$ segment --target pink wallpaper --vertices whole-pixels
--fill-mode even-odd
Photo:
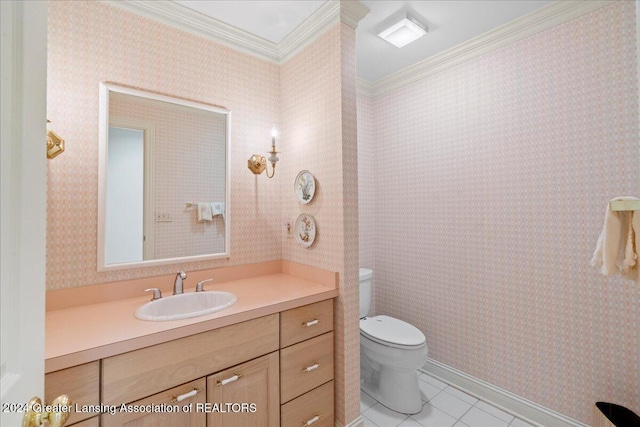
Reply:
[[[373,111],[375,101],[367,96],[357,96],[358,152],[358,177],[359,237],[359,266],[375,270],[376,249],[375,206],[376,201],[374,180],[375,174],[375,155]],[[375,315],[375,276],[373,282],[371,307],[369,315]]]
[[[359,333],[357,311],[358,228],[357,195],[356,101],[355,88],[355,31],[340,23],[281,66],[282,166],[277,166],[282,192],[282,210],[284,218],[294,222],[301,212],[314,215],[317,227],[316,241],[308,250],[299,246],[294,239],[283,239],[283,258],[288,260],[338,272],[340,293],[335,305],[335,337],[336,364],[335,369],[336,419],[346,424],[359,416]],[[299,171],[308,169],[316,178],[316,191],[313,201],[306,205],[298,204],[292,184]]]
[[[640,412],[640,286],[617,277],[604,277],[588,265],[603,222],[602,214],[608,200],[618,195],[640,195],[640,159],[637,67],[633,2],[619,2],[372,100],[374,137],[368,141],[375,154],[375,170],[359,180],[368,182],[370,194],[375,187],[375,204],[360,204],[372,210],[375,220],[362,229],[375,229],[376,311],[412,322],[427,335],[430,357],[580,421],[590,423],[593,403],[598,400],[612,401]]]
[[[359,335],[357,311],[358,259],[357,156],[355,75],[355,30],[343,24],[336,25],[280,67],[190,34],[98,2],[51,1],[49,7],[48,116],[55,131],[66,138],[67,151],[48,165],[47,288],[57,289],[171,273],[177,269],[191,270],[259,262],[281,258],[339,272],[340,295],[336,302],[336,365],[336,419],[346,424],[359,416]],[[98,96],[98,82],[111,82],[227,107],[232,111],[231,150],[231,259],[102,273],[96,271]],[[251,175],[246,166],[247,158],[254,153],[265,153],[270,143],[270,129],[274,124],[281,130],[277,146],[282,152],[274,179]],[[318,234],[313,246],[306,250],[284,236],[283,219],[294,221],[302,211],[316,217]],[[309,169],[316,176],[317,186],[314,201],[306,206],[298,205],[293,190],[293,179],[301,169]]]
[[[266,152],[270,143],[270,129],[279,119],[279,66],[185,32],[99,2],[49,1],[48,78],[47,114],[52,128],[66,140],[66,152],[48,164],[47,289],[57,289],[172,273],[177,269],[193,270],[282,259],[280,189],[277,182],[252,175],[245,166],[250,154]],[[232,112],[231,149],[231,255],[230,259],[97,273],[97,215],[98,82],[110,82],[226,107]]]

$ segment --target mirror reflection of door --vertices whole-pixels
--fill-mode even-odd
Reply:
[[[107,203],[106,218],[107,231],[106,236],[105,255],[107,263],[127,263],[153,259],[153,219],[148,217],[148,213],[153,212],[153,206],[148,205],[153,201],[152,179],[145,175],[145,170],[153,170],[144,166],[153,160],[152,126],[141,123],[133,123],[129,120],[121,122],[112,119],[109,128],[109,140],[106,194]]]

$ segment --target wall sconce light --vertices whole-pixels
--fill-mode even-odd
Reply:
[[[272,178],[275,174],[275,170],[276,164],[279,160],[278,156],[279,152],[276,149],[275,141],[278,134],[277,130],[275,127],[271,129],[272,143],[271,151],[267,152],[271,155],[268,160],[272,165],[272,172],[273,173],[269,174],[266,163],[267,161],[264,156],[256,154],[252,155],[248,160],[248,168],[256,175],[260,174],[267,169],[266,174],[268,178]]]

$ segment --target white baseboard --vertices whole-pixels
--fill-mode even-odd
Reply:
[[[357,418],[348,423],[349,424],[343,425],[337,420],[335,420],[334,426],[337,427],[364,427],[364,421],[360,415]]]
[[[589,426],[559,413],[528,400],[508,391],[495,386],[485,381],[481,380],[449,366],[429,358],[427,362],[420,370],[473,396],[507,412],[534,425],[542,427],[589,427]]]

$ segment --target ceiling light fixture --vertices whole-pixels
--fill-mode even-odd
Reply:
[[[401,20],[392,25],[378,34],[379,37],[399,48],[401,48],[425,35],[427,31],[427,27],[406,16]]]

